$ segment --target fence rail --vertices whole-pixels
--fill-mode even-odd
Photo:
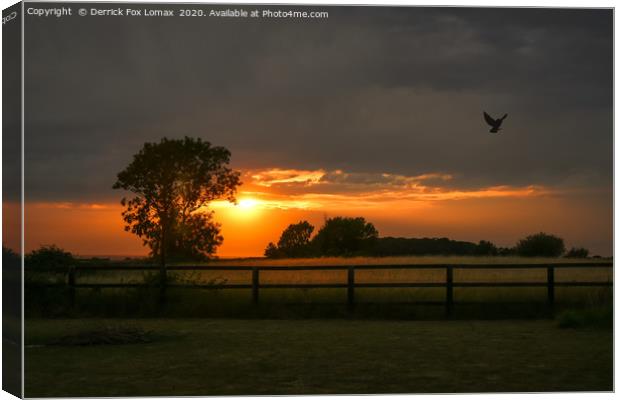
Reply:
[[[584,268],[613,268],[613,262],[579,263],[527,264],[437,264],[389,265],[359,265],[349,266],[335,265],[313,266],[259,266],[255,267],[241,266],[201,266],[175,265],[167,266],[166,271],[224,271],[251,272],[251,284],[187,284],[165,283],[166,279],[162,279],[158,285],[164,296],[166,288],[211,289],[251,289],[253,303],[258,305],[260,289],[298,289],[347,288],[347,304],[352,311],[355,306],[355,288],[446,288],[445,302],[422,302],[445,305],[446,314],[451,315],[454,305],[454,288],[495,287],[547,287],[547,304],[552,308],[555,302],[555,287],[612,287],[613,281],[576,281],[556,282],[555,271],[559,269]],[[71,304],[75,303],[76,290],[80,288],[135,288],[149,286],[143,283],[77,283],[77,272],[95,273],[101,271],[149,271],[160,272],[162,267],[151,265],[104,265],[96,266],[79,264],[67,270],[63,269],[36,269],[37,272],[53,272],[66,274],[66,284],[50,284],[49,286],[68,286]],[[454,282],[454,270],[471,270],[473,269],[489,270],[532,269],[546,270],[546,281],[530,282]],[[356,270],[445,270],[445,282],[403,282],[359,283],[355,281]],[[260,283],[260,271],[347,271],[346,282],[336,283]],[[26,271],[35,271],[34,269],[26,269]]]

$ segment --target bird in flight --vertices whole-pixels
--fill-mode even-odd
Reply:
[[[490,115],[485,112],[483,112],[484,118],[487,123],[491,126],[491,128],[488,132],[495,133],[499,133],[497,132],[501,129],[500,126],[501,126],[503,121],[507,116],[507,114],[506,114],[501,118],[497,119],[493,119]]]

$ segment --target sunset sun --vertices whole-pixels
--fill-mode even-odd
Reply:
[[[250,198],[243,198],[238,201],[237,208],[242,211],[252,211],[256,209],[259,204],[259,203],[256,199]]]

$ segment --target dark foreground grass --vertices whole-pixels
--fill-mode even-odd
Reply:
[[[350,320],[245,320],[173,319],[111,320],[94,319],[90,320],[27,320],[26,325],[26,397],[174,395],[322,394],[475,392],[520,391],[612,391],[612,329],[559,329],[553,321],[372,321]],[[77,346],[51,344],[64,337],[111,326],[132,327],[152,332],[150,342],[134,344]]]

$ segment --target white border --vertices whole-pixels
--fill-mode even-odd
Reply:
[[[294,2],[279,0],[264,1],[258,0],[203,1],[199,2],[154,0],[148,1],[134,0],[130,3],[167,3],[190,4],[267,4],[308,5],[357,5],[380,6],[421,6],[496,7],[549,7],[572,8],[615,8],[617,2],[606,0],[592,0],[587,2],[576,0],[524,0],[519,2],[503,0],[477,0],[473,3],[465,0],[436,0],[432,1],[416,0],[367,0],[363,1],[347,0],[340,0],[336,2],[331,0],[298,0]],[[372,397],[383,400],[417,399],[424,400],[428,399],[441,400],[453,399],[455,395],[462,399],[495,398],[510,400],[517,400],[537,398],[552,399],[610,399],[615,397],[613,393],[583,393],[571,392],[569,393],[520,394],[505,394],[439,395],[378,395]],[[22,209],[21,214],[22,228],[24,223],[24,183],[23,179],[24,163],[24,104],[25,100],[23,94],[24,86],[22,70]],[[620,248],[620,240],[615,234],[615,226],[618,221],[615,210],[618,203],[615,194],[615,178],[620,171],[614,157],[614,250]],[[619,111],[615,100],[615,94],[618,88],[615,78],[615,67],[614,70],[614,156],[620,145],[615,139],[616,125],[615,113]],[[614,13],[614,68],[617,64],[615,48],[618,39],[615,27],[615,10]],[[367,396],[350,396],[320,396],[325,399],[348,398],[360,399]],[[129,3],[121,0],[113,0],[105,2],[87,1],[69,1],[83,3]],[[22,67],[24,62],[24,22],[22,9]],[[17,2],[12,0],[0,0],[2,10]],[[11,395],[5,392],[0,392],[0,400],[15,399]],[[245,398],[275,399],[283,396],[254,396]],[[614,368],[614,383],[618,382],[618,371]],[[614,345],[614,362],[620,353]],[[156,397],[152,399],[173,399],[182,397]],[[313,398],[316,396],[286,396],[284,397]],[[22,362],[22,395],[23,391],[24,364]],[[25,248],[23,228],[22,230],[21,245]],[[23,306],[22,308],[22,341],[23,337]],[[28,2],[47,2],[44,0],[32,0]],[[22,306],[24,292],[22,284]],[[226,397],[231,400],[239,397]],[[614,304],[616,290],[614,286]],[[0,378],[2,368],[0,363]],[[24,350],[22,346],[22,360]],[[617,307],[614,314],[617,316]],[[0,140],[0,151],[2,146]],[[2,219],[0,215],[0,224]]]

